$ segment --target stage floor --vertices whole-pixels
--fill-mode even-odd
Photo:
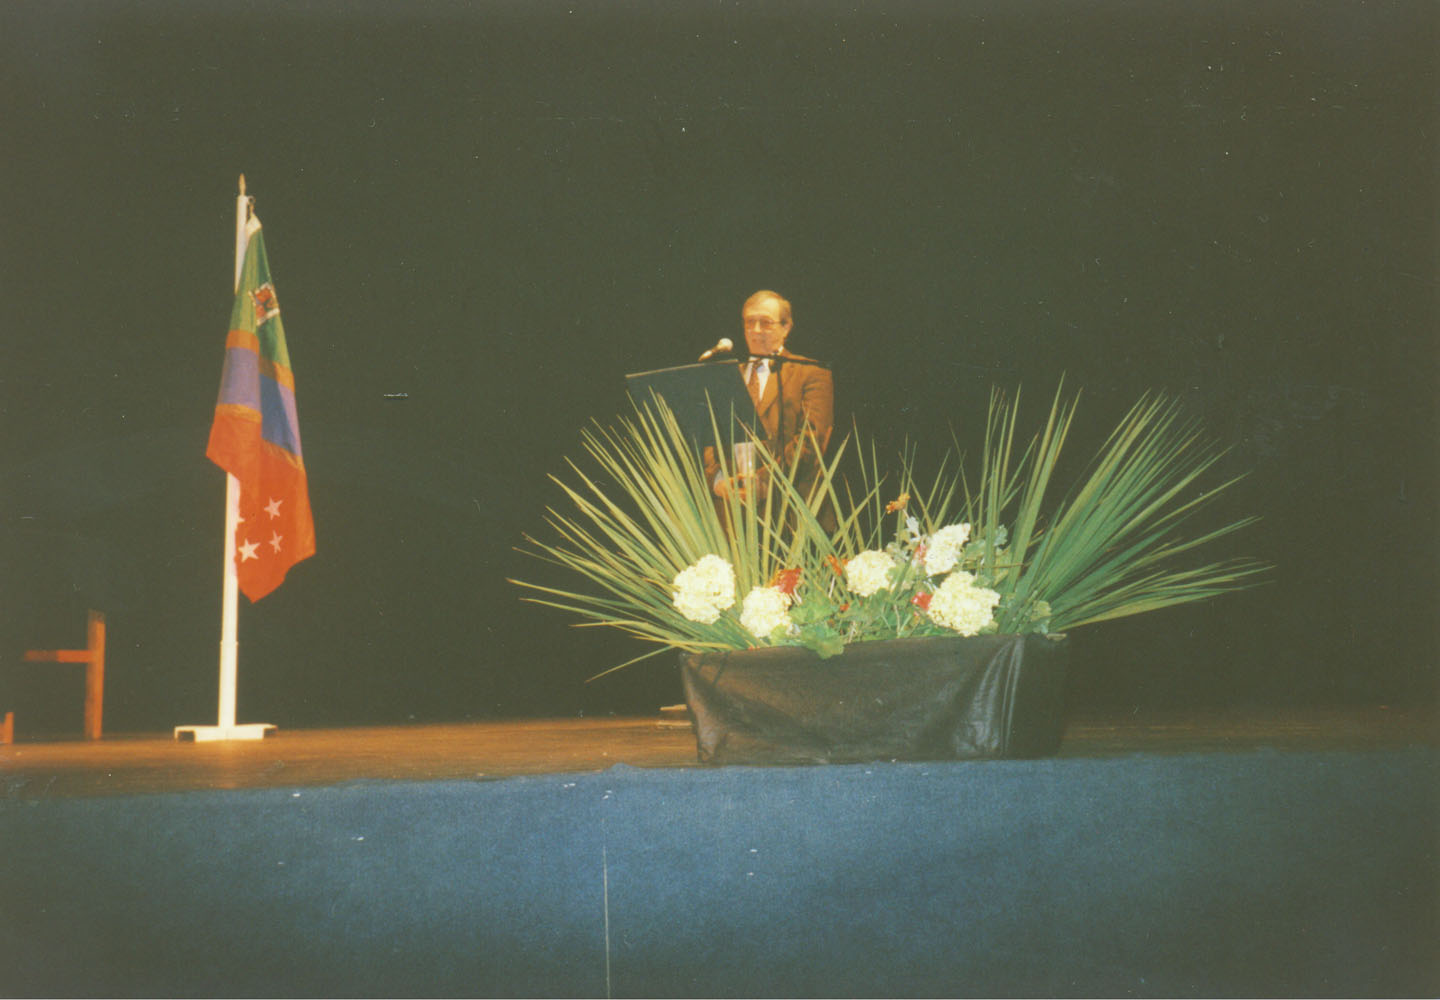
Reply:
[[[0,780],[5,798],[147,794],[204,790],[327,785],[359,780],[490,780],[529,775],[598,772],[618,764],[642,768],[698,768],[694,735],[687,722],[659,714],[640,718],[570,718],[305,730],[278,729],[264,740],[217,743],[178,742],[168,734],[115,735],[99,741],[36,741],[0,746]],[[1268,748],[1283,751],[1364,751],[1440,745],[1435,713],[1411,708],[1368,708],[1083,714],[1069,722],[1058,757],[1078,758],[1141,754],[1245,752]]]

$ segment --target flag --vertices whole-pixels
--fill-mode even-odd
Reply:
[[[239,588],[254,603],[279,586],[291,566],[315,553],[315,538],[297,416],[294,382],[278,302],[269,271],[259,220],[251,212],[246,228],[246,244],[239,286],[232,309],[220,390],[206,453],[208,458],[237,478],[240,486],[240,518],[234,542]]]

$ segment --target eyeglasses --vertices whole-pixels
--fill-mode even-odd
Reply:
[[[758,327],[759,329],[766,330],[773,329],[782,325],[780,322],[768,317],[747,317],[742,320],[744,328]]]

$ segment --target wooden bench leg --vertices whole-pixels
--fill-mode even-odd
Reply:
[[[24,654],[24,661],[32,662],[83,663],[86,667],[86,684],[84,708],[84,737],[90,740],[100,740],[102,735],[106,627],[103,613],[91,610],[89,614],[87,630],[87,648],[82,650],[27,650]]]
[[[84,708],[84,731],[86,739],[99,740],[102,735],[103,701],[105,660],[105,639],[106,627],[104,614],[92,610],[89,614],[87,630],[87,644],[89,655],[86,671],[86,690]]]

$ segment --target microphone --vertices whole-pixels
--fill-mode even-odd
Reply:
[[[714,346],[701,354],[698,360],[703,361],[707,360],[717,354],[730,352],[733,348],[733,343],[731,339],[727,337],[722,337]]]

